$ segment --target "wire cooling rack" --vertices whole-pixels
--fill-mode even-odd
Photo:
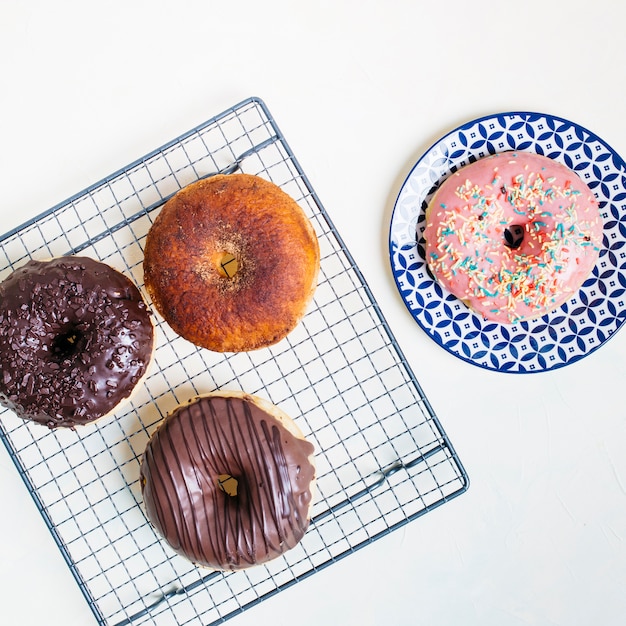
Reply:
[[[203,176],[239,170],[265,177],[279,185],[299,202],[317,230],[321,251],[319,286],[306,317],[288,337],[271,348],[227,356],[198,348],[177,336],[155,313],[157,345],[149,377],[115,416],[74,430],[52,430],[22,421],[9,411],[0,411],[0,435],[99,624],[110,626],[155,624],[203,625],[219,623],[274,594],[466,491],[467,474],[404,358],[367,285],[264,103],[253,97],[237,105],[0,238],[0,279],[27,261],[72,253],[95,257],[123,271],[143,290],[142,260],[144,239],[160,206],[179,189]],[[193,396],[217,389],[238,389],[267,398],[292,416],[316,448],[317,488],[310,528],[299,546],[269,564],[226,574],[198,568],[173,553],[152,529],[143,512],[139,479],[139,461],[150,435],[167,413]]]

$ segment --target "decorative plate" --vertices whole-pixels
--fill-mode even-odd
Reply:
[[[566,120],[545,114],[524,112],[509,112],[485,117],[466,123],[437,141],[416,163],[401,188],[392,213],[390,229],[390,259],[397,287],[412,316],[427,334],[450,353],[466,361],[484,368],[503,372],[524,373],[547,371],[573,363],[599,348],[620,328],[626,318],[626,163],[603,140],[581,126]],[[507,325],[487,321],[470,311],[467,306],[440,286],[427,272],[422,235],[425,224],[425,209],[438,186],[452,173],[460,167],[490,154],[510,150],[535,152],[559,161],[575,171],[597,196],[604,225],[603,245],[597,265],[577,294],[555,311],[538,319]]]

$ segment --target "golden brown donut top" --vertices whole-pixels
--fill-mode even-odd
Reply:
[[[258,398],[241,393],[237,395],[207,395],[180,407],[167,417],[152,437],[143,455],[141,466],[141,486],[147,515],[155,528],[176,552],[197,564],[221,570],[236,570],[265,562],[278,556],[298,543],[308,528],[315,469],[312,461],[313,445],[302,438],[293,421],[272,405],[263,404]]]
[[[315,289],[319,267],[319,244],[311,224],[298,204],[276,185],[259,177],[246,174],[215,175],[194,183],[181,190],[163,206],[147,236],[144,261],[145,283],[154,305],[175,332],[197,345],[219,352],[247,351],[274,344],[292,331],[303,315]],[[235,271],[221,265],[230,258]]]

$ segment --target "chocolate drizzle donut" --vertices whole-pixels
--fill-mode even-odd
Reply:
[[[150,314],[137,287],[124,275],[105,264],[86,257],[68,256],[45,261],[31,260],[8,276],[0,285],[0,403],[14,411],[19,417],[46,425],[50,428],[74,426],[91,422],[109,413],[128,397],[145,373],[152,355],[154,335]]]
[[[307,530],[315,472],[312,456],[314,447],[304,439],[292,420],[276,407],[257,397],[236,392],[203,396],[171,413],[153,435],[143,455],[141,466],[141,484],[146,512],[154,527],[174,550],[196,564],[220,570],[238,570],[273,559],[297,544]]]

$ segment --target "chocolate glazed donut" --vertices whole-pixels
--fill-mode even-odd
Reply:
[[[152,355],[154,344],[154,331],[149,311],[137,287],[125,276],[108,265],[87,257],[68,256],[45,261],[31,260],[8,276],[0,285],[0,404],[11,409],[21,418],[34,421],[52,428],[74,426],[91,422],[108,414],[127,398],[145,374]]]
[[[292,420],[276,407],[257,397],[237,392],[228,392],[203,396],[176,410],[167,417],[152,437],[143,455],[140,475],[146,513],[154,527],[175,551],[196,564],[220,570],[238,570],[273,559],[296,545],[307,531],[315,472],[312,456],[314,446],[304,439]]]

